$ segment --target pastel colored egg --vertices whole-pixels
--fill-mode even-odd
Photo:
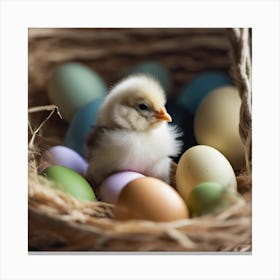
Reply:
[[[203,99],[196,112],[194,122],[194,126],[195,136],[199,144],[211,146],[220,151],[229,161],[235,170],[241,169],[245,164],[245,150],[239,132],[240,113],[241,101],[237,88],[230,86],[218,88],[211,92]]]
[[[157,80],[158,80],[163,88],[167,94],[170,93],[172,86],[171,76],[169,72],[166,67],[159,63],[154,61],[146,61],[144,62],[139,64],[128,69],[125,73],[126,75],[135,74],[146,74],[152,76]]]
[[[83,176],[86,176],[88,165],[88,164],[84,158],[80,156],[77,152],[67,147],[63,146],[54,146],[47,150],[43,155],[40,162],[40,166],[39,171],[40,173],[46,168],[51,165],[60,165],[69,168]]]
[[[96,122],[97,114],[102,103],[104,99],[97,99],[90,102],[81,108],[75,115],[67,130],[64,141],[64,145],[74,150],[80,154],[80,155],[85,156],[86,140]]]
[[[195,186],[187,200],[187,204],[192,216],[198,216],[208,214],[212,214],[217,213],[224,210],[232,205],[240,199],[240,197],[237,192],[232,192],[226,187],[218,183],[214,182],[205,182]]]
[[[91,187],[85,179],[80,175],[74,171],[68,168],[63,166],[53,165],[45,169],[43,174],[50,180],[56,183],[54,187],[64,192],[69,194],[78,199],[92,201],[96,200],[95,195]]]
[[[186,204],[180,195],[170,186],[164,182],[158,179],[150,177],[141,177],[130,182],[121,191],[117,202],[114,208],[116,219],[123,220],[135,219],[140,220],[149,220],[159,222],[165,222],[188,218],[189,214]]]
[[[52,103],[58,106],[63,118],[64,119],[70,122],[77,111],[82,107],[91,101],[95,99],[103,97],[107,93],[107,88],[100,76],[90,68],[80,63],[66,63],[61,65],[56,69],[49,82],[48,87],[48,97]]]
[[[197,108],[204,97],[211,91],[219,87],[227,85],[232,85],[231,78],[226,74],[222,72],[218,71],[213,71],[209,72],[205,72],[201,74],[196,77],[189,83],[184,86],[182,90],[177,99],[178,104],[182,105],[184,107],[194,114]]]
[[[127,184],[136,179],[145,176],[141,174],[136,172],[128,171],[122,171],[124,172],[119,172],[112,175],[105,179],[99,187],[99,195],[101,200],[108,203],[114,204],[117,202],[119,195],[121,191]]]
[[[196,185],[205,182],[216,182],[224,186],[232,191],[236,191],[237,187],[237,183],[234,171],[228,160],[226,159],[224,155],[214,148],[209,146],[203,145],[198,145],[191,148],[184,152],[178,163],[176,171],[176,186],[178,191],[184,199],[188,199],[189,195]]]

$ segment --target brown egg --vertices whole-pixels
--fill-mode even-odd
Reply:
[[[128,183],[126,187],[121,192],[115,207],[114,212],[117,219],[122,220],[135,219],[148,220],[160,222],[164,222],[188,218],[189,216],[189,212],[184,201],[173,188],[164,182],[158,179],[150,177],[142,177]]]

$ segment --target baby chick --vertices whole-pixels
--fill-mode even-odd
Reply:
[[[176,156],[180,152],[181,144],[177,139],[180,135],[176,128],[167,124],[167,122],[171,122],[171,116],[166,112],[165,105],[166,100],[163,90],[157,81],[150,77],[145,75],[133,75],[121,81],[109,92],[102,105],[98,114],[96,124],[88,139],[87,146],[87,157],[89,165],[87,177],[92,184],[97,186],[110,174],[121,171],[133,171],[141,173],[147,176],[155,177],[163,180],[169,183],[169,176],[171,160],[170,156]]]

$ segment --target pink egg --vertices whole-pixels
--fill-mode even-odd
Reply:
[[[99,195],[102,201],[109,203],[114,204],[117,202],[119,195],[121,191],[127,184],[136,179],[145,176],[141,174],[136,172],[129,171],[126,171],[122,172],[116,173],[108,177],[104,180],[100,186],[99,190]]]
[[[84,158],[80,156],[77,152],[67,147],[63,146],[55,146],[53,147],[52,147],[43,154],[39,168],[39,172],[41,172],[45,170],[48,166],[54,165],[58,165],[66,167],[75,171],[81,175],[85,177],[87,172],[88,164]]]

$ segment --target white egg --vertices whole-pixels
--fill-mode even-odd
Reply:
[[[189,149],[183,154],[178,163],[176,174],[176,185],[177,189],[181,196],[187,199],[194,188],[197,185],[204,182],[214,182],[219,183],[233,191],[237,191],[237,183],[235,174],[232,167],[229,162],[224,155],[214,148],[209,146],[203,145],[198,145]]]

